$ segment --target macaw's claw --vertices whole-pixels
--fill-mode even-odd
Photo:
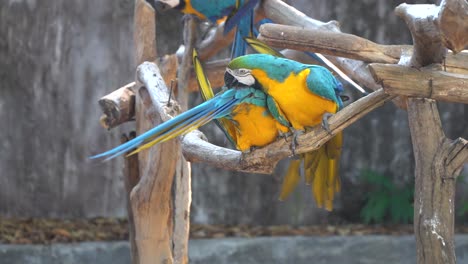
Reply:
[[[293,157],[297,156],[296,155],[296,147],[298,144],[298,142],[297,137],[302,134],[304,134],[304,131],[298,130],[294,130],[293,132],[291,144],[291,150],[293,154]]]
[[[332,116],[334,115],[332,114],[327,112],[323,114],[322,119],[322,127],[329,135],[333,135],[331,130],[329,126],[328,119]]]

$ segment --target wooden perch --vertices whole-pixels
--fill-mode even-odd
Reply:
[[[302,28],[295,26],[291,26],[275,24],[265,24],[260,27],[259,41],[260,40],[265,42],[273,47],[294,49],[298,50],[315,52],[335,56],[339,56],[369,62],[392,63],[397,63],[401,53],[401,49],[408,48],[408,46],[390,46],[380,45],[366,39],[350,34],[332,31],[328,31],[317,29]]]
[[[113,128],[123,123],[133,119],[135,114],[135,97],[134,90],[135,82],[132,82],[99,99],[98,102],[104,115],[101,119],[101,124],[104,128],[109,129]]]
[[[463,168],[464,164],[468,163],[468,140],[461,138],[457,138],[459,139],[454,140],[449,147],[448,157],[445,161],[446,163],[444,167],[448,169],[447,170],[449,175],[459,175]]]
[[[463,50],[468,47],[468,1],[447,0],[441,3],[441,9],[437,20],[442,38],[446,47],[450,48],[455,54]]]
[[[198,46],[198,52],[201,60],[204,61],[210,58],[231,44],[234,38],[235,30],[231,30],[226,36],[224,33],[224,22],[217,27],[210,29],[208,35]]]
[[[258,38],[273,47],[280,48],[288,48],[297,50],[314,52],[334,56],[339,56],[366,62],[373,62],[395,64],[400,60],[403,54],[411,55],[412,51],[412,46],[406,45],[381,45],[360,37],[350,34],[332,31],[328,31],[275,24],[265,24],[260,27],[260,34]],[[460,53],[456,55],[448,54],[444,65],[447,72],[468,74],[468,53]]]
[[[134,33],[135,53],[135,59],[136,65],[140,65],[143,61],[153,61],[157,59],[156,43],[155,10],[144,0],[135,0],[134,23]]]
[[[435,25],[440,7],[433,5],[416,5],[400,4],[395,10],[396,15],[402,18],[406,23],[412,34],[414,48],[410,63],[414,67],[420,68],[421,67],[426,66],[435,62],[440,63],[444,60],[446,53],[446,49],[442,44],[442,40],[438,30],[435,26],[429,25],[431,24]]]
[[[397,65],[374,64],[370,64],[369,67],[374,77],[383,87],[386,93],[394,95],[404,95],[410,97],[430,98],[443,101],[463,103],[468,104],[468,75],[455,74],[442,71],[427,70],[423,69],[419,70],[414,68]]]

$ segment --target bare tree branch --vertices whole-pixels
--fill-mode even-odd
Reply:
[[[104,115],[101,119],[101,124],[104,128],[109,129],[113,128],[123,123],[133,119],[135,114],[135,95],[133,89],[135,85],[135,82],[132,82],[99,99],[98,102]]]
[[[462,138],[458,138],[452,142],[449,148],[449,153],[447,159],[446,158],[447,164],[445,165],[447,168],[449,176],[450,175],[459,175],[461,170],[462,169],[464,164],[468,163],[468,142],[467,140]]]
[[[381,83],[386,93],[396,95],[403,95],[411,97],[430,98],[438,100],[468,104],[468,75],[455,74],[442,71],[427,70],[423,69],[419,70],[414,68],[397,65],[374,64],[370,64],[369,67],[376,80]]]
[[[335,56],[339,56],[369,62],[392,63],[397,63],[402,49],[408,49],[408,46],[390,46],[380,45],[366,39],[350,34],[332,31],[328,31],[316,29],[302,28],[295,26],[291,26],[275,24],[265,24],[261,26],[259,39],[274,47],[281,48],[287,48],[305,51],[315,52]]]
[[[441,3],[441,9],[437,20],[439,27],[445,46],[452,50],[453,52],[457,53],[468,47],[468,1],[446,0]]]
[[[441,35],[438,29],[434,26],[436,22],[440,8],[434,5],[415,5],[401,4],[395,9],[395,13],[404,20],[411,31],[414,45],[414,48],[410,63],[414,67],[419,68],[434,63],[441,63],[444,59],[446,54],[446,50],[442,43]],[[430,25],[431,22],[434,25]]]

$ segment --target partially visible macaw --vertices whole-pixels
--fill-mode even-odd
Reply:
[[[231,57],[234,58],[246,54],[246,44],[243,38],[252,36],[254,9],[260,0],[146,0],[157,9],[162,10],[173,8],[181,11],[182,13],[194,15],[202,19],[207,19],[214,23],[222,22],[226,16],[227,18],[224,27],[224,32],[226,33],[230,31],[237,25],[237,28],[233,45]]]
[[[237,85],[257,87],[262,89],[267,95],[267,106],[271,112],[281,112],[295,131],[303,131],[307,128],[326,122],[328,116],[340,110],[343,106],[340,94],[343,90],[341,83],[325,68],[320,66],[303,64],[295,61],[266,54],[251,54],[236,58],[229,63],[225,75],[225,84],[231,88]],[[342,188],[338,174],[338,168],[342,142],[342,133],[339,133],[326,144],[319,149],[303,156],[306,178],[306,182],[312,184],[312,188],[316,202],[319,207],[324,207],[328,210],[332,210],[334,194]],[[298,183],[299,167],[300,162],[292,165],[284,182],[281,198],[285,198]]]
[[[165,10],[173,8],[181,11],[182,13],[195,15],[201,19],[207,19],[214,23],[217,23],[227,17],[224,27],[224,32],[227,33],[237,26],[235,37],[232,47],[231,58],[235,58],[246,54],[246,43],[245,38],[251,38],[258,35],[253,25],[254,19],[254,9],[261,0],[146,0],[158,10]],[[344,73],[329,60],[319,53],[306,52],[304,53],[321,63],[326,65],[363,94],[366,94],[365,90]],[[268,19],[263,19],[260,23],[271,23],[272,21]]]

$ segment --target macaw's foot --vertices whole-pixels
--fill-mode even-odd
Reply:
[[[287,138],[293,134],[292,132],[284,132],[278,131],[278,138],[282,138],[283,139],[287,142]]]
[[[298,130],[294,130],[293,132],[291,144],[291,150],[293,154],[293,157],[297,156],[296,155],[296,147],[298,144],[297,136],[304,134],[304,131]]]
[[[327,112],[323,114],[322,119],[322,128],[330,135],[332,135],[332,132],[329,126],[328,119],[332,116],[334,115],[332,114]]]

